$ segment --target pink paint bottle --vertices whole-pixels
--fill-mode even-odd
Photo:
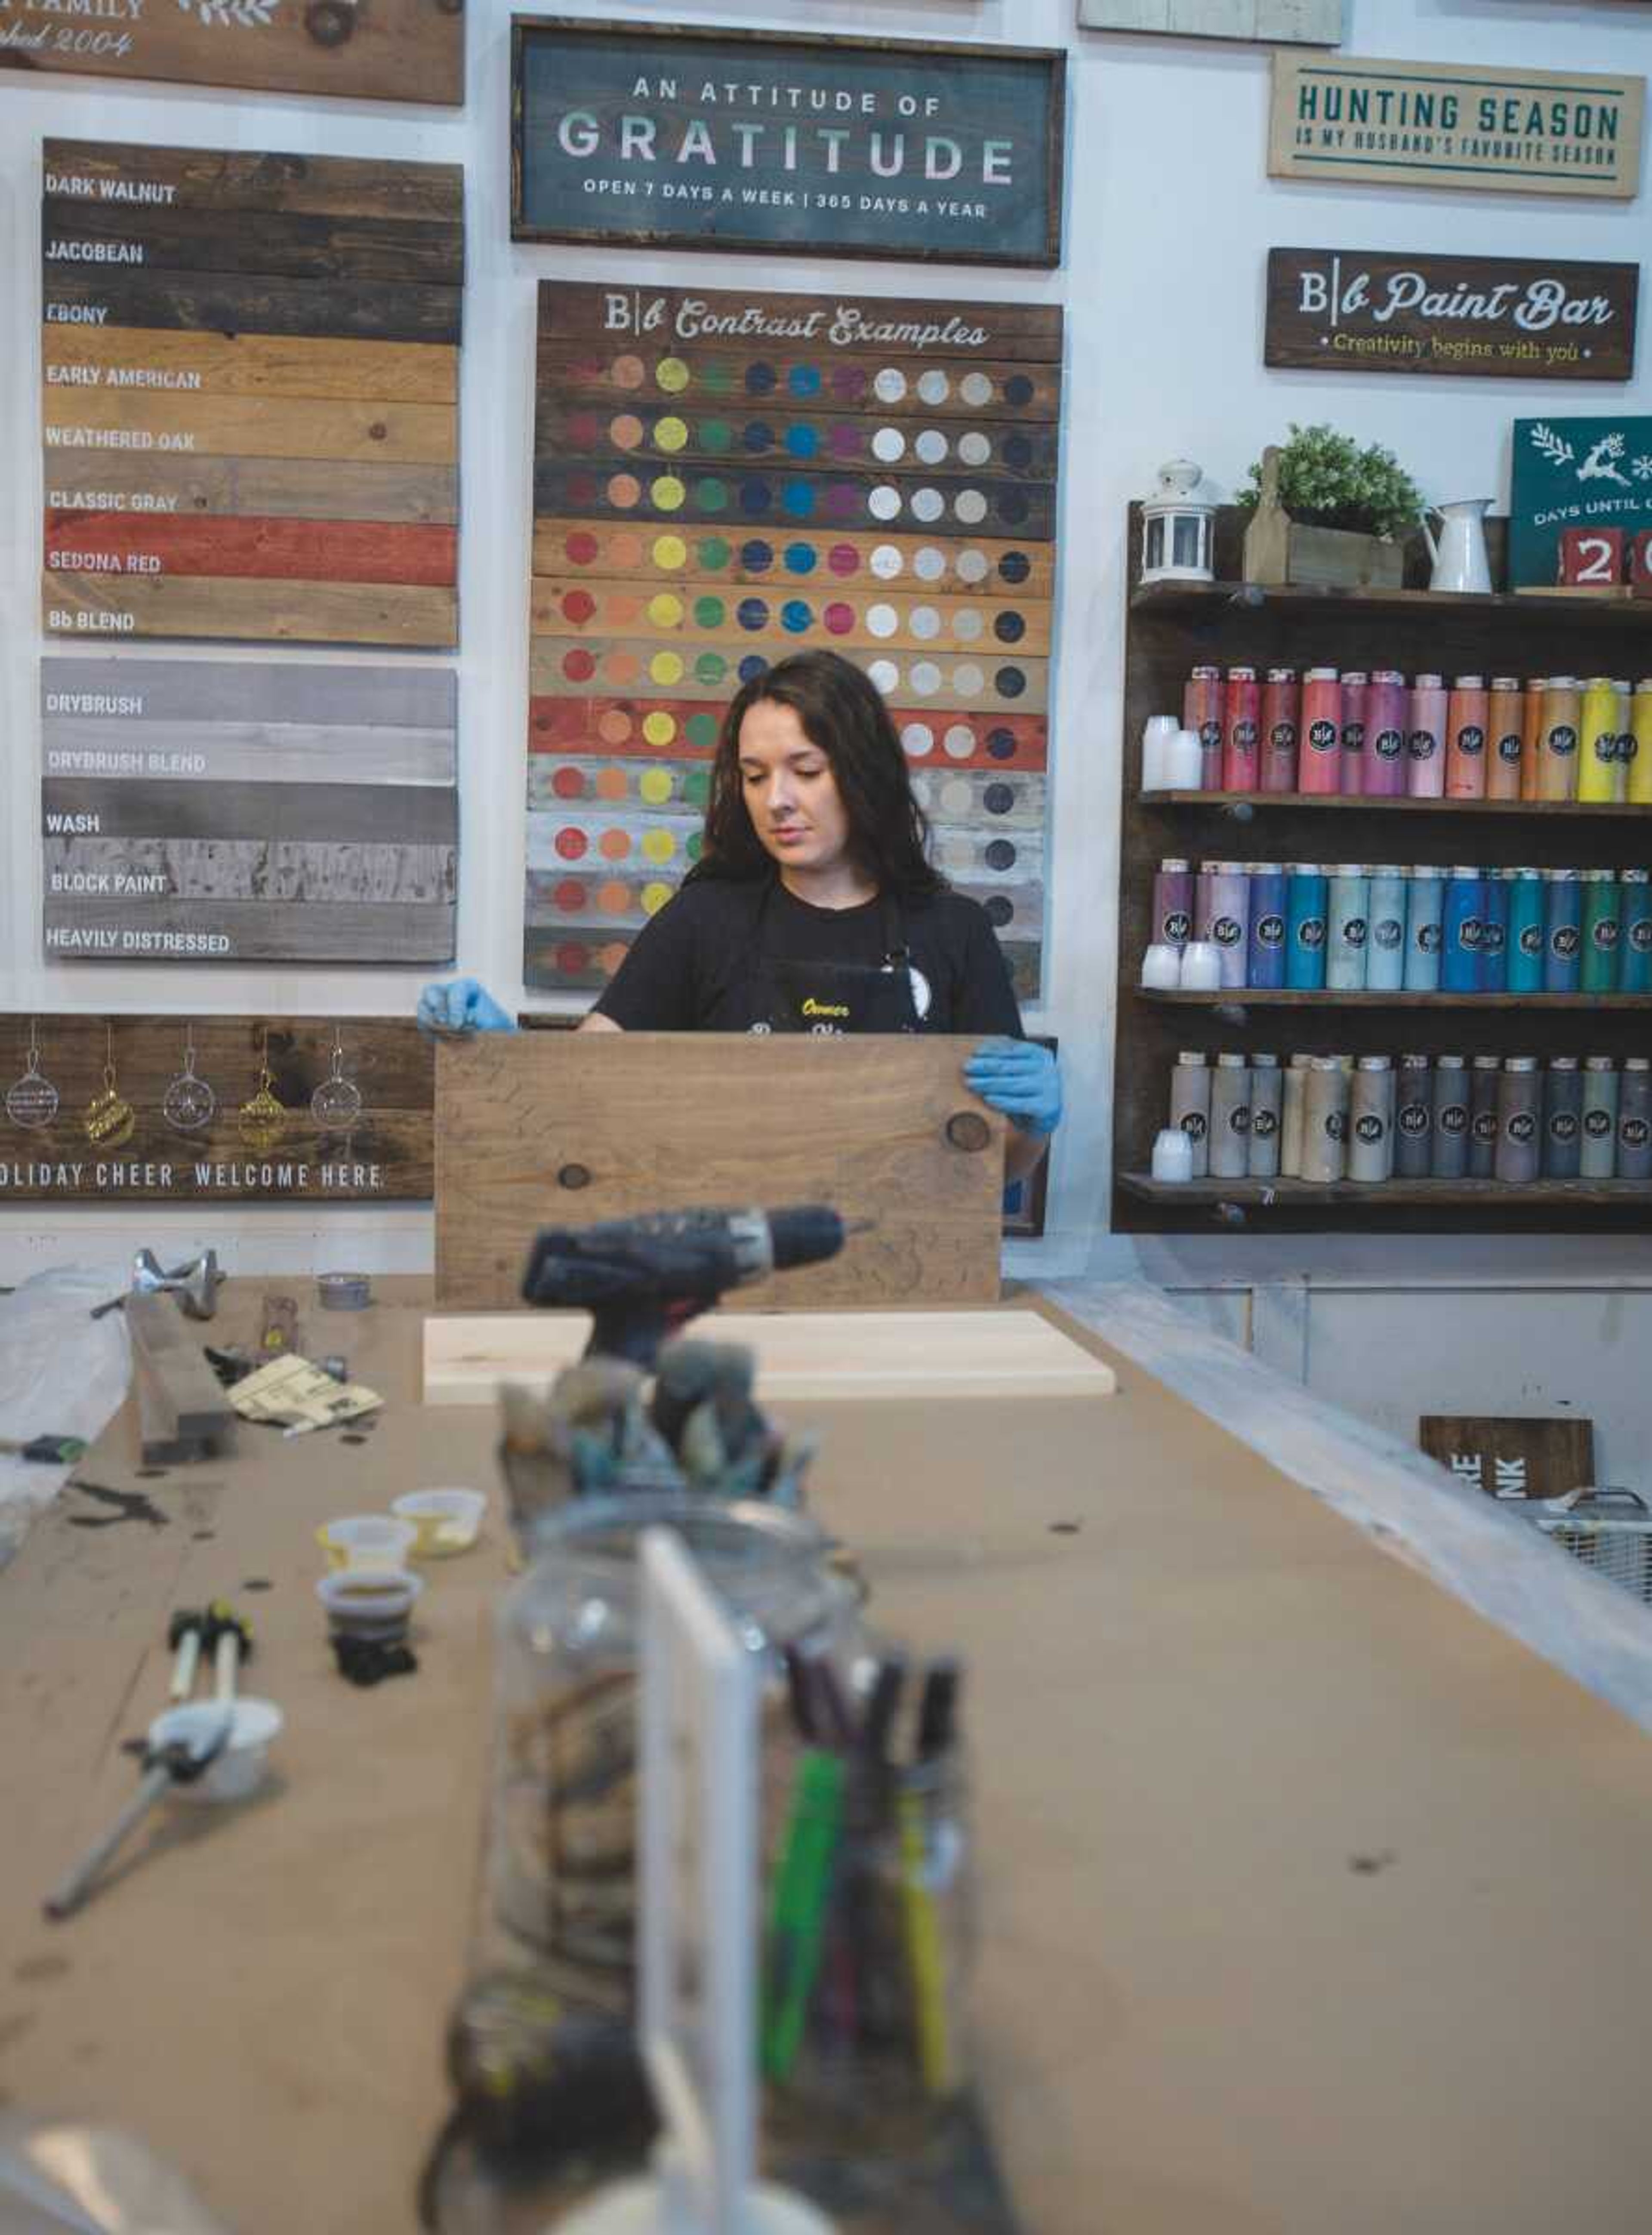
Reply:
[[[1409,707],[1405,678],[1399,671],[1373,671],[1366,697],[1364,793],[1373,796],[1404,796],[1406,790],[1406,738]]]
[[[1345,796],[1359,796],[1367,790],[1368,674],[1361,671],[1346,671],[1341,677],[1341,743],[1340,791]]]
[[[1262,790],[1274,794],[1295,792],[1298,780],[1298,745],[1301,693],[1295,669],[1270,668],[1262,701]]]
[[[1409,697],[1407,718],[1406,790],[1411,796],[1440,797],[1444,791],[1448,696],[1441,675],[1423,672],[1415,677]]]
[[[1321,667],[1306,672],[1301,701],[1298,788],[1304,794],[1334,794],[1341,789],[1344,693],[1335,669]]]
[[[1448,701],[1446,728],[1446,796],[1478,799],[1485,796],[1490,744],[1490,696],[1479,675],[1455,677]]]
[[[1223,728],[1222,789],[1249,793],[1258,789],[1261,696],[1255,668],[1242,666],[1227,670],[1223,698]]]
[[[1223,716],[1223,689],[1220,668],[1213,665],[1196,665],[1183,690],[1183,727],[1196,733],[1200,739],[1202,760],[1200,790],[1214,791],[1222,789]]]

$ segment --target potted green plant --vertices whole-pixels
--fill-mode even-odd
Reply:
[[[1400,587],[1404,575],[1404,539],[1418,526],[1425,504],[1419,492],[1390,451],[1374,444],[1364,448],[1325,424],[1302,428],[1292,423],[1287,443],[1266,449],[1236,500],[1252,515],[1244,542],[1244,577],[1250,581],[1352,587]]]

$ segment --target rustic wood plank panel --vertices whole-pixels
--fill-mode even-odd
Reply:
[[[42,267],[158,269],[347,283],[360,281],[457,287],[463,279],[463,224],[272,213],[229,214],[206,210],[166,209],[74,199],[46,193],[42,204]]]
[[[985,423],[933,410],[913,429],[889,423],[875,409],[856,416],[816,412],[795,404],[746,405],[731,412],[674,402],[601,411],[541,395],[535,407],[535,456],[553,460],[571,454],[600,463],[682,472],[694,464],[735,475],[773,469],[834,475],[892,469],[941,481],[994,475],[1025,481],[1050,481],[1059,449],[1056,426]]]
[[[811,588],[885,583],[986,598],[1049,598],[1053,582],[1053,553],[1046,543],[975,537],[966,540],[825,530],[793,530],[782,538],[729,534],[714,528],[643,534],[632,526],[601,521],[547,517],[534,521],[533,573],[543,576],[563,573],[668,584],[675,581],[770,585],[784,581]]]
[[[180,513],[310,518],[394,520],[452,526],[457,521],[458,481],[456,468],[353,462],[187,456],[145,451],[139,463],[128,453],[71,445],[53,445],[45,457],[45,495],[48,505],[65,509],[127,510],[141,515]]]
[[[458,345],[462,338],[462,289],[358,281],[338,285],[211,272],[171,272],[147,266],[141,274],[119,266],[81,272],[59,265],[43,272],[43,319],[45,324],[215,332],[229,337],[259,334]]]
[[[567,698],[543,697],[530,700],[528,731],[530,799],[541,763],[554,770],[562,755],[601,755],[609,762],[693,760],[709,764],[720,725],[719,710],[686,699]],[[987,713],[968,717],[892,705],[891,714],[914,762],[937,752],[949,769],[1043,769],[1046,760],[1047,724],[1039,718]],[[670,736],[651,735],[643,726],[650,714],[662,715],[672,726]],[[964,731],[974,739],[966,750]]]
[[[884,524],[909,534],[919,528],[1051,540],[1056,531],[1053,485],[977,477],[938,488],[936,476],[898,470],[884,474],[806,471],[773,463],[678,475],[656,461],[631,463],[604,456],[588,464],[541,458],[534,468],[534,500],[536,516],[590,510],[600,518],[727,528],[731,533],[749,525],[786,530],[816,520],[824,527],[869,530]]]
[[[630,583],[567,579],[531,580],[529,632],[535,637],[605,638],[652,625],[660,641],[744,646],[779,618],[796,646],[934,648],[1049,652],[1052,614],[1047,600],[994,604],[968,596],[933,596],[912,591],[862,592],[778,585],[765,596],[724,597],[705,590],[652,590]]]
[[[452,528],[374,521],[322,522],[279,517],[187,515],[180,517],[100,511],[47,510],[43,563],[48,570],[197,577],[278,578],[450,587],[457,580],[456,533]]]
[[[328,401],[238,397],[200,398],[132,390],[47,390],[42,395],[43,436],[48,455],[56,447],[90,447],[310,460],[382,460],[385,462],[450,465],[457,460],[457,414],[451,407],[353,400]]]
[[[547,637],[529,639],[530,689],[534,696],[589,698],[593,691],[627,696],[652,685],[669,696],[725,706],[738,685],[737,664],[720,648],[665,647],[648,639],[568,645]],[[1042,715],[1048,710],[1049,661],[982,654],[874,652],[849,643],[843,655],[876,676],[888,702],[937,715],[953,710],[967,713],[1004,711]]]
[[[1079,0],[1078,22],[1085,28],[1183,37],[1256,40],[1335,47],[1341,43],[1344,0]]]
[[[462,166],[308,154],[193,148],[46,136],[42,146],[49,192],[75,199],[217,213],[246,212],[461,223],[463,206],[463,174]]]
[[[344,783],[452,786],[456,779],[456,744],[451,731],[307,726],[297,724],[80,720],[53,718],[43,724],[42,765],[47,777],[93,777],[104,781],[277,782],[322,785]]]
[[[457,717],[457,677],[451,667],[192,659],[84,659],[55,654],[41,662],[39,706],[43,718],[114,719],[119,723],[332,724],[355,731],[377,727],[403,731],[452,731]]]
[[[374,400],[454,404],[458,397],[458,351],[447,344],[374,342],[311,337],[238,335],[135,327],[51,325],[42,329],[43,380],[47,387],[178,387],[205,394]]]
[[[238,900],[285,902],[453,902],[456,889],[456,848],[447,846],[206,840],[48,837],[43,843],[43,884],[47,900],[84,896],[143,902],[183,900]]]
[[[534,1234],[553,1222],[583,1224],[646,1209],[746,1200],[751,1192],[748,1141],[765,1141],[765,1201],[823,1201],[875,1223],[834,1262],[764,1283],[742,1301],[786,1310],[852,1304],[987,1301],[998,1295],[1003,1121],[989,1114],[988,1146],[972,1154],[952,1146],[945,1129],[954,1114],[982,1109],[961,1085],[966,1042],[946,1039],[766,1041],[752,1035],[515,1035],[442,1046],[436,1061],[436,1294],[443,1307],[488,1308],[515,1303]],[[556,1173],[568,1163],[585,1167],[590,1182],[574,1192],[557,1186]],[[731,1101],[744,1120],[736,1138],[727,1123]]]
[[[660,403],[662,385],[672,407],[741,415],[797,408],[868,409],[898,423],[930,417],[936,410],[967,411],[973,422],[1054,423],[1060,417],[1062,374],[1059,363],[973,358],[967,363],[934,363],[886,351],[878,357],[830,352],[818,344],[801,343],[776,350],[761,377],[755,375],[751,352],[698,344],[673,364],[665,383],[647,371],[635,343],[621,336],[611,341],[558,342],[541,338],[536,368],[536,395],[569,403],[628,408]],[[899,383],[884,377],[889,370],[900,373]]]
[[[368,784],[338,784],[319,788],[311,798],[300,785],[266,783],[203,785],[192,796],[180,796],[180,786],[161,782],[48,778],[41,784],[43,836],[175,839],[254,839],[266,842],[374,842],[448,846],[457,844],[456,795],[428,787],[384,788]]]
[[[1059,306],[1005,302],[953,306],[945,297],[929,299],[724,290],[712,304],[703,289],[640,287],[557,281],[539,286],[537,323],[541,343],[599,342],[616,351],[641,336],[652,355],[664,355],[660,343],[714,347],[724,333],[757,345],[752,353],[794,354],[800,343],[816,343],[837,355],[880,357],[905,351],[947,361],[959,357],[1059,364],[1063,355],[1063,318]]]
[[[161,636],[246,641],[335,642],[344,645],[403,645],[436,649],[454,646],[458,636],[457,596],[447,590],[294,581],[276,589],[265,583],[224,579],[213,582],[56,573],[43,576],[43,605],[48,632],[76,636]]]
[[[1419,1419],[1418,1439],[1420,1449],[1450,1471],[1457,1481],[1471,1483],[1489,1497],[1511,1499],[1557,1498],[1596,1483],[1593,1421],[1562,1417],[1432,1416]]]
[[[61,1096],[54,1122],[35,1131],[0,1119],[0,1202],[225,1200],[429,1200],[432,1191],[431,1129],[434,1071],[432,1047],[410,1019],[122,1015],[111,1019],[78,1012],[36,1018],[42,1071]],[[134,1137],[117,1152],[90,1147],[81,1121],[87,1104],[102,1087],[107,1032],[111,1032],[119,1091],[135,1111]],[[344,1073],[362,1093],[362,1113],[347,1134],[323,1131],[310,1105],[314,1091],[329,1078],[335,1033],[343,1040]],[[213,1091],[216,1108],[199,1131],[180,1132],[163,1115],[167,1089],[183,1071],[186,1039],[193,1036],[196,1074]],[[286,1112],[278,1140],[255,1152],[239,1134],[238,1111],[255,1090],[266,1035],[273,1093]],[[0,1063],[7,1086],[25,1071],[31,1019],[0,1016]]]
[[[141,902],[78,897],[71,901],[47,898],[43,904],[44,946],[53,959],[83,960],[278,961],[426,964],[450,963],[456,952],[456,909],[449,903],[314,903],[221,901]]]

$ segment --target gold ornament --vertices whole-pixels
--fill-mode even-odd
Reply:
[[[195,1055],[192,1026],[187,1037],[184,1068],[167,1085],[161,1106],[164,1118],[176,1131],[186,1134],[196,1132],[209,1124],[217,1108],[216,1095],[210,1085],[197,1077],[194,1071]]]
[[[130,1141],[137,1119],[133,1107],[119,1092],[114,1059],[112,1026],[106,1026],[106,1061],[103,1072],[103,1089],[88,1104],[82,1124],[89,1144],[101,1148],[120,1148]]]
[[[258,1152],[275,1149],[284,1135],[289,1113],[272,1091],[273,1081],[267,1062],[267,1026],[265,1031],[258,1086],[253,1095],[241,1105],[238,1114],[238,1131],[245,1144]]]
[[[360,1116],[364,1101],[359,1089],[343,1075],[344,1052],[340,1029],[336,1026],[330,1077],[315,1089],[310,1106],[318,1126],[328,1131],[347,1131]]]
[[[5,1098],[6,1112],[13,1123],[24,1130],[39,1131],[49,1126],[56,1116],[60,1104],[59,1090],[40,1072],[36,1022],[31,1019],[26,1072],[8,1091]]]

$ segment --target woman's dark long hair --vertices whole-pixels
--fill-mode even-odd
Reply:
[[[739,736],[744,716],[753,705],[767,701],[795,711],[807,737],[827,756],[849,823],[849,851],[856,867],[883,892],[915,901],[947,889],[947,882],[928,858],[928,823],[912,790],[907,759],[881,693],[862,670],[831,652],[810,650],[776,664],[743,686],[726,711],[712,770],[701,859],[688,877],[751,881],[774,873],[776,864],[758,838],[748,809],[739,763]]]

